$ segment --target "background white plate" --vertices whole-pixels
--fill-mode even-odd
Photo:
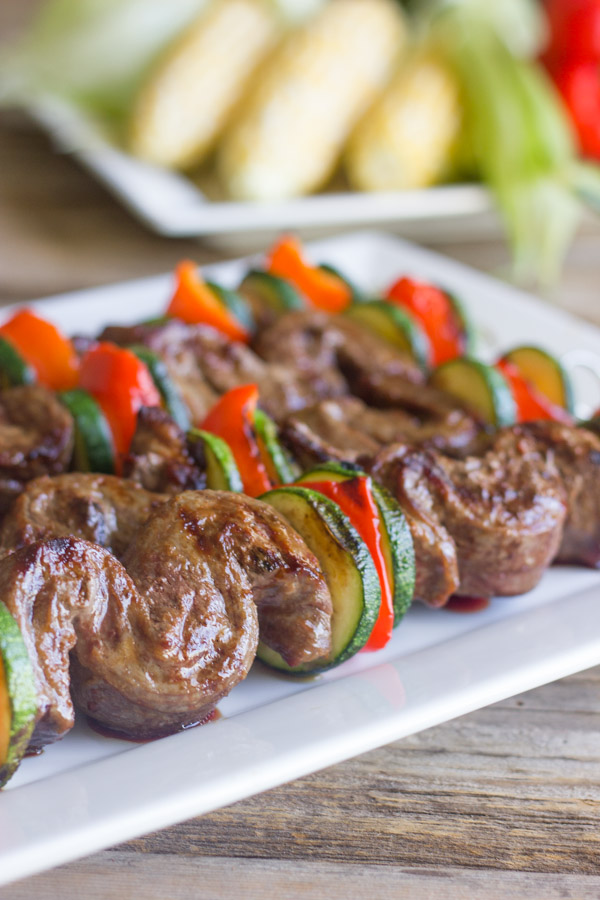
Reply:
[[[242,234],[249,231],[275,232],[286,228],[319,230],[394,223],[413,236],[426,236],[428,240],[448,236],[450,223],[462,222],[471,235],[498,231],[498,221],[490,194],[480,185],[460,184],[400,192],[362,193],[358,192],[322,193],[277,203],[211,202],[191,179],[175,172],[145,163],[123,152],[108,141],[98,123],[77,106],[56,98],[48,98],[30,109],[30,114],[52,137],[58,148],[71,154],[98,179],[132,212],[154,230],[166,236],[177,237]]]
[[[139,745],[98,736],[81,723],[59,744],[49,748],[40,758],[27,759],[0,798],[0,885],[138,835],[208,811],[541,684],[600,663],[600,572],[558,567],[548,571],[539,586],[526,596],[494,601],[489,609],[476,615],[463,616],[447,611],[413,607],[385,650],[359,656],[317,680],[296,682],[257,666],[220,706],[223,718],[213,724],[149,744]],[[432,278],[460,295],[479,326],[485,354],[531,338],[559,355],[584,351],[594,361],[600,353],[600,331],[490,278],[437,255],[381,234],[366,233],[323,242],[310,248],[314,259],[338,265],[363,287],[375,290],[403,273]],[[44,300],[43,312],[71,332],[91,333],[107,322],[131,322],[160,312],[168,299],[171,277],[158,277]],[[247,260],[206,267],[212,278],[235,286],[247,266]],[[597,405],[598,384],[589,382],[583,406]]]

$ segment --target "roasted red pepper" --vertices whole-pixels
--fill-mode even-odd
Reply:
[[[21,309],[0,327],[0,335],[10,342],[27,363],[35,370],[39,383],[53,390],[67,390],[76,386],[78,374],[78,359],[71,341],[67,338],[52,324],[28,309]]]
[[[224,394],[211,409],[200,427],[204,430],[212,433],[225,440],[231,449],[241,477],[245,493],[255,498],[273,487],[266,470],[253,429],[253,420],[258,400],[258,387],[254,384],[238,386]]]
[[[161,406],[161,397],[145,364],[132,352],[107,342],[102,342],[93,346],[83,357],[81,361],[79,384],[93,395],[107,418],[112,433],[117,456],[116,467],[119,471],[122,458],[129,450],[136,426],[138,412],[144,406]]]
[[[190,261],[181,261],[176,268],[176,289],[167,309],[167,315],[180,319],[189,324],[205,324],[211,326],[225,334],[235,341],[248,342],[249,336],[247,331],[236,318],[223,304],[203,281],[195,264]]]
[[[293,284],[310,302],[315,307],[331,313],[341,313],[352,301],[352,290],[338,277],[317,267],[313,267],[304,260],[301,243],[294,236],[285,236],[273,246],[267,260],[267,269],[271,274],[284,278]]]
[[[450,300],[446,294],[436,286],[403,276],[391,286],[385,298],[409,311],[420,324],[428,337],[433,351],[432,365],[436,366],[462,355],[465,349],[465,340]]]
[[[538,390],[534,385],[521,375],[518,368],[513,364],[504,360],[496,362],[496,368],[503,374],[509,385],[517,408],[519,422],[526,422],[538,420],[551,420],[568,424],[573,424],[573,418],[565,409],[553,403]]]
[[[368,476],[361,476],[345,481],[332,481],[302,482],[302,486],[318,491],[336,503],[351,522],[369,550],[379,577],[381,589],[381,604],[379,614],[368,641],[363,649],[367,651],[378,650],[385,646],[390,640],[394,623],[393,589],[383,550],[381,532],[382,525],[378,508],[373,497]]]
[[[549,28],[549,42],[543,58],[551,70],[562,60],[566,58],[581,60],[600,60],[600,0],[546,0],[545,6]]]
[[[552,76],[567,107],[576,132],[581,153],[587,157],[600,160],[600,61],[566,59],[559,64],[552,70]]]

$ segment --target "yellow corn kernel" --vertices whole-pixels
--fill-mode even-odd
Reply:
[[[155,164],[176,168],[187,168],[199,163],[213,147],[246,85],[247,79],[273,44],[278,33],[278,19],[268,0],[217,0],[199,20],[189,27],[161,61],[142,87],[133,109],[130,124],[130,149],[133,154]]]

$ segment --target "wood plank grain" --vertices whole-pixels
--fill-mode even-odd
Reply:
[[[489,900],[566,900],[597,900],[600,890],[600,878],[595,877],[504,872],[453,868],[428,869],[408,866],[389,868],[367,865],[261,860],[234,860],[215,857],[196,858],[186,857],[177,860],[177,878],[161,858],[144,859],[133,853],[106,852],[95,857],[11,886],[9,900],[52,900],[59,897],[64,900],[120,900],[140,897],[146,900],[186,900],[217,897],[221,900],[279,900],[283,898],[339,900],[367,896],[373,900],[395,900],[399,897],[409,897],[413,900],[464,900],[469,896]]]
[[[600,792],[600,715],[596,694],[594,711],[572,709],[580,690],[591,695],[598,684],[600,669],[588,675],[567,679],[415,736],[207,816],[127,844],[125,849],[148,853],[266,858],[272,859],[333,861],[343,859],[386,866],[409,865],[480,867],[528,871],[600,874],[600,834],[597,827]]]

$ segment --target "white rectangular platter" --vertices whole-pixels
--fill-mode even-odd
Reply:
[[[474,184],[459,184],[399,192],[362,193],[350,191],[325,193],[272,203],[210,201],[189,177],[145,163],[126,153],[108,141],[96,122],[76,106],[63,100],[49,98],[29,110],[31,116],[51,135],[58,149],[70,153],[99,180],[135,215],[153,230],[170,237],[237,235],[252,231],[272,232],[283,229],[324,229],[374,226],[385,223],[394,223],[408,229],[417,229],[427,223],[427,236],[430,241],[437,235],[448,235],[448,222],[475,221],[478,229],[497,226],[492,199],[486,189]]]
[[[359,655],[337,669],[311,681],[294,681],[257,666],[220,706],[221,720],[144,746],[103,737],[79,724],[62,743],[48,748],[41,757],[26,760],[0,798],[0,885],[133,837],[209,811],[507,697],[600,663],[600,571],[557,567],[527,596],[494,600],[489,609],[472,616],[421,607],[411,609],[389,645],[376,653]],[[600,331],[503,284],[452,261],[386,235],[366,233],[321,242],[308,248],[314,259],[338,266],[360,285],[375,291],[403,273],[433,279],[460,295],[479,327],[484,354],[531,339],[562,356],[576,353],[593,362],[600,353]],[[72,333],[93,333],[106,322],[131,322],[160,313],[169,296],[170,276],[159,277],[50,298],[43,302],[43,313]],[[231,286],[237,283],[248,264],[245,260],[207,267],[211,277]],[[593,383],[580,408],[591,407],[599,385]]]

